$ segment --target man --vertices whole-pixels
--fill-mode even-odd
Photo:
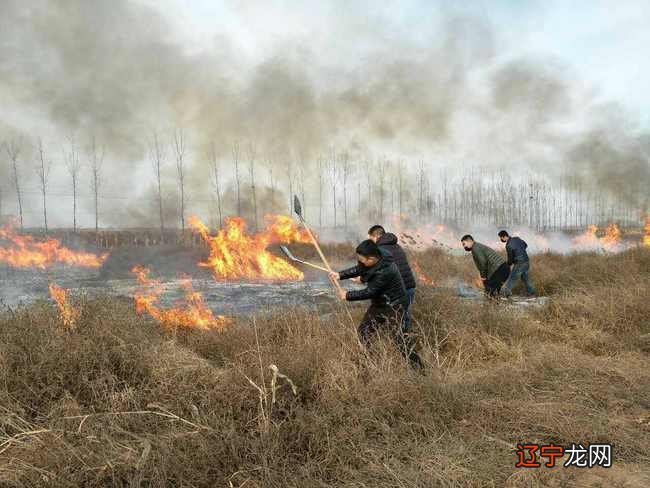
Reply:
[[[405,251],[398,243],[398,239],[396,235],[392,233],[387,233],[381,225],[373,225],[368,231],[369,239],[376,243],[379,247],[389,252],[392,256],[394,261],[397,266],[405,286],[408,299],[408,305],[405,311],[404,318],[404,332],[409,332],[411,328],[411,307],[415,298],[416,282],[414,275],[410,267]]]
[[[484,285],[485,291],[490,298],[494,298],[498,297],[501,288],[509,275],[509,268],[502,256],[490,247],[475,241],[471,235],[467,234],[461,238],[461,242],[465,251],[471,252],[475,264],[479,272]]]
[[[532,297],[536,295],[536,291],[529,277],[529,258],[527,252],[527,243],[519,237],[511,237],[506,230],[501,230],[498,234],[501,241],[506,244],[507,260],[507,265],[512,267],[503,291],[503,295],[507,297],[512,296],[512,289],[516,284],[520,277],[526,286],[527,294]]]
[[[408,299],[402,278],[392,256],[371,240],[365,240],[358,245],[356,249],[358,264],[339,273],[333,272],[329,275],[332,280],[344,280],[359,276],[366,285],[365,289],[347,291],[341,288],[338,293],[340,299],[349,301],[370,300],[370,304],[358,328],[358,332],[362,343],[368,345],[372,336],[376,334],[381,329],[388,331],[396,341],[401,352],[411,363],[414,368],[419,369],[423,367],[421,360],[403,333],[402,329],[403,321],[403,316],[408,306]]]

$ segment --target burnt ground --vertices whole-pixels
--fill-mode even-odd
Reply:
[[[182,277],[190,276],[195,290],[202,293],[207,304],[217,314],[234,315],[271,312],[284,306],[305,306],[327,314],[339,305],[325,273],[306,267],[302,271],[306,274],[303,281],[280,282],[266,281],[223,281],[215,280],[210,270],[197,264],[207,258],[207,249],[198,247],[190,248],[166,245],[151,247],[123,247],[115,249],[100,269],[59,266],[47,270],[19,269],[0,267],[0,304],[9,307],[30,303],[40,299],[49,299],[48,285],[53,282],[62,287],[69,289],[74,296],[84,295],[91,297],[103,294],[119,298],[130,299],[140,286],[135,279],[131,270],[135,265],[147,266],[151,271],[151,277],[162,282],[165,290],[161,300],[163,306],[170,306],[183,300]],[[449,278],[434,289],[435,293],[451,294],[473,301],[483,301],[482,292],[459,278]],[[518,299],[513,301],[505,302],[505,306],[519,308],[545,304],[545,299],[531,300]],[[333,266],[337,269],[350,265],[339,258]],[[351,288],[359,286],[349,282],[345,286]],[[350,305],[354,307],[364,307],[363,303]]]
[[[217,314],[246,314],[255,312],[272,311],[275,307],[289,305],[306,306],[311,308],[330,305],[336,302],[331,291],[331,287],[324,273],[308,268],[303,270],[306,278],[302,281],[283,282],[265,281],[216,281],[210,270],[197,264],[207,258],[207,250],[203,248],[187,248],[166,245],[153,247],[123,247],[115,249],[109,256],[101,268],[77,268],[65,266],[56,266],[46,270],[34,269],[16,269],[0,265],[0,304],[11,307],[49,297],[48,285],[52,282],[71,291],[75,296],[84,294],[90,297],[102,294],[126,298],[132,297],[139,286],[131,270],[137,264],[151,269],[151,278],[161,281],[165,289],[162,299],[162,305],[171,305],[183,299],[182,277],[191,276],[194,290],[202,293],[209,307]]]

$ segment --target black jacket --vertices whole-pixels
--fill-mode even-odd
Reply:
[[[518,237],[512,237],[506,242],[507,260],[508,265],[525,263],[529,261],[529,258],[526,251],[527,247],[527,243],[523,240]]]
[[[377,244],[382,248],[389,251],[392,255],[401,275],[406,289],[416,288],[416,281],[408,261],[405,251],[398,243],[398,239],[396,235],[392,233],[385,233],[378,239]]]
[[[348,291],[346,297],[347,301],[357,301],[370,299],[373,306],[393,306],[397,305],[408,306],[408,299],[403,281],[398,269],[390,253],[380,248],[382,253],[382,257],[375,266],[369,268],[360,263],[353,267],[344,270],[338,273],[341,280],[352,278],[360,276],[362,281],[367,285],[365,289]]]

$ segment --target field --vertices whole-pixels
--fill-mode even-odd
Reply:
[[[323,316],[305,309],[286,309],[272,317],[240,319],[223,330],[167,330],[135,313],[133,301],[110,298],[73,299],[81,314],[74,330],[64,330],[53,304],[44,301],[0,315],[0,486],[279,487],[633,487],[650,486],[650,368],[650,249],[635,249],[618,254],[535,255],[532,275],[540,291],[551,298],[549,306],[516,311],[501,305],[463,299],[452,293],[419,286],[414,315],[427,368],[424,376],[410,371],[388,340],[376,343],[368,355],[358,347],[354,325],[344,310]],[[515,468],[517,443],[562,444],[612,443],[614,455],[612,468]],[[435,282],[473,278],[470,259],[428,250],[415,256],[423,271]],[[363,309],[351,309],[356,322]]]

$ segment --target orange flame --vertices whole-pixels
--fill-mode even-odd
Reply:
[[[267,247],[274,243],[309,242],[309,237],[306,231],[299,228],[291,217],[277,215],[266,217],[268,224],[265,230],[252,235],[246,232],[246,221],[239,217],[231,217],[226,219],[224,228],[220,230],[216,236],[211,236],[208,227],[196,217],[189,218],[189,225],[197,231],[210,248],[210,254],[207,261],[198,264],[212,270],[215,279],[238,279],[242,278],[255,279],[290,280],[302,280],[304,276],[302,272],[283,259],[274,255],[267,251]]]
[[[221,328],[231,322],[224,316],[215,316],[205,303],[203,296],[200,292],[194,291],[190,279],[184,280],[182,284],[185,290],[185,299],[187,303],[183,306],[180,305],[166,310],[159,308],[158,303],[164,290],[160,282],[149,278],[150,269],[136,265],[131,271],[136,274],[139,283],[147,288],[135,293],[136,312],[140,314],[147,313],[163,325],[171,329],[179,327],[197,328],[202,329]]]
[[[650,216],[646,218],[645,230],[645,234],[643,240],[644,245],[648,247],[650,247]]]
[[[57,304],[59,311],[59,316],[65,328],[69,330],[74,329],[77,321],[80,315],[80,311],[72,306],[68,300],[69,290],[60,287],[52,282],[49,286],[49,291],[52,298]]]
[[[605,232],[605,236],[601,240],[601,241],[606,249],[611,251],[616,249],[620,245],[621,237],[622,233],[617,224],[613,223],[608,225]]]
[[[435,286],[435,281],[431,278],[424,272],[419,264],[416,260],[412,261],[414,272],[415,270],[416,277],[425,284],[431,286]]]
[[[581,235],[574,238],[573,243],[574,247],[581,250],[596,249],[603,249],[612,252],[622,250],[623,244],[621,240],[622,232],[616,223],[610,223],[605,229],[605,234],[602,238],[597,236],[599,229],[596,225],[589,225],[586,231]]]
[[[36,241],[31,235],[18,235],[10,225],[0,227],[0,240],[8,242],[0,245],[0,263],[6,263],[12,267],[23,268],[34,267],[44,269],[58,263],[75,266],[86,267],[100,267],[109,254],[97,255],[90,253],[74,251],[62,245],[59,240],[51,238],[44,241]]]

